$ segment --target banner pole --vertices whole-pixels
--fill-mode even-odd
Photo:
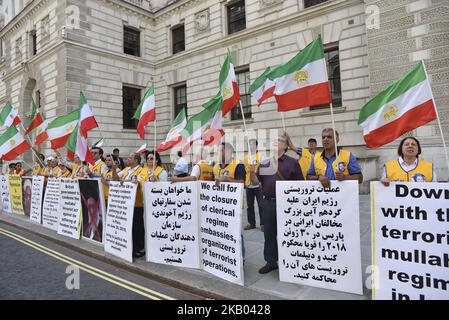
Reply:
[[[338,160],[338,151],[337,142],[336,133],[335,122],[333,110],[333,104],[331,101],[330,105],[331,115],[332,127],[334,132],[333,133],[334,142],[335,148],[335,152],[336,160]]]
[[[37,159],[42,166],[45,167],[45,166],[42,162],[40,158],[36,153],[32,146],[33,144],[28,136],[24,134],[26,131],[24,127],[22,122],[20,122],[20,125],[23,131],[22,135],[27,139],[29,143],[33,154]]]
[[[432,94],[432,98],[434,106],[434,109],[437,117],[437,121],[440,133],[442,139],[443,147],[445,155],[446,160],[446,164],[449,171],[449,156],[444,136],[440,119],[438,111],[435,100],[433,94],[432,90],[431,89]],[[430,86],[430,83],[426,67],[424,60],[420,61],[422,62],[424,68],[425,74],[429,84]]]
[[[243,108],[241,101],[242,100],[239,100],[239,104],[242,115],[243,122],[244,126],[245,135],[247,138],[247,144],[248,150],[249,162],[252,163],[252,154],[250,146],[248,134],[247,130],[246,121]]]
[[[284,133],[286,133],[286,127],[285,123],[284,112],[280,112],[282,117],[282,121]]]

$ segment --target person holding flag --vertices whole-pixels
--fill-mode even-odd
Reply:
[[[315,139],[311,138],[308,142],[308,148],[297,148],[293,143],[289,135],[287,133],[286,135],[288,138],[288,144],[290,149],[294,152],[298,154],[299,158],[299,164],[303,175],[306,179],[307,173],[313,160],[316,155],[321,157],[321,152],[320,152],[316,150],[317,142]]]
[[[100,177],[104,175],[108,170],[108,168],[106,164],[103,160],[103,156],[104,152],[102,148],[97,147],[93,147],[92,149],[91,147],[91,152],[94,162],[94,164],[89,164],[89,168],[88,172],[85,172],[91,177]]]
[[[108,168],[108,170],[103,174],[102,179],[104,194],[106,205],[107,206],[109,191],[109,185],[110,181],[114,179],[114,171],[117,173],[121,171],[119,167],[118,166],[118,158],[113,154],[108,154],[105,159],[105,162]]]
[[[146,161],[146,165],[141,172],[139,179],[143,188],[143,183],[147,181],[153,182],[162,181],[168,181],[168,174],[162,166],[162,161],[159,152],[150,151],[147,155]],[[156,156],[156,158],[153,157]],[[153,170],[154,167],[154,172]]]
[[[66,167],[64,163],[60,160],[58,163],[59,172],[58,173],[57,178],[70,178],[71,174],[71,171]]]

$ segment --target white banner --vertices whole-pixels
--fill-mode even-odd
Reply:
[[[242,245],[242,225],[241,227],[243,196],[243,184],[231,183],[222,183],[217,187],[214,182],[200,182],[200,218],[202,245],[202,255],[203,269],[208,272],[218,277],[240,285],[244,285],[243,270]]]
[[[359,294],[363,294],[361,265],[359,210],[359,200],[358,185],[356,181],[348,181],[342,182],[332,181],[332,188],[324,189],[320,182],[304,181],[278,181],[276,187],[279,264],[280,281],[282,281],[322,288]]]
[[[200,251],[198,193],[198,183],[194,182],[180,183],[172,184],[168,182],[159,182],[155,183],[147,182],[144,185],[144,193],[146,224],[146,235],[147,261],[164,264],[174,265],[182,267],[197,268],[201,268],[200,257]]]
[[[59,210],[61,197],[60,190],[60,180],[55,178],[48,178],[47,184],[45,192],[44,200],[42,212],[42,224],[46,227],[51,229],[58,232],[58,225],[60,212]]]
[[[10,199],[9,186],[7,176],[1,175],[3,176],[0,176],[1,192],[2,208],[2,212],[12,214],[12,209]]]
[[[373,277],[373,299],[382,300],[437,300],[449,299],[449,183],[392,183],[388,188],[377,182],[371,182],[372,207],[373,259],[374,272]]]
[[[78,180],[68,179],[61,179],[60,185],[60,189],[61,197],[59,210],[60,212],[57,232],[62,235],[76,239],[80,239],[81,225],[81,200],[79,187]]]
[[[137,186],[136,184],[129,182],[124,182],[123,185],[119,182],[115,181],[110,181],[107,214],[106,221],[105,236],[104,240],[105,246],[105,251],[130,262],[133,261],[132,253],[133,247],[132,236],[133,216]]]
[[[30,210],[30,220],[41,225],[42,221],[42,204],[44,192],[44,187],[45,177],[41,176],[33,176],[32,185],[31,207]]]

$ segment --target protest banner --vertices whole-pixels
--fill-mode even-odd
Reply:
[[[42,210],[44,190],[45,177],[41,176],[33,176],[32,181],[31,203],[30,212],[30,220],[41,225],[42,221]]]
[[[130,182],[126,182],[122,183],[117,181],[111,181],[109,187],[108,207],[107,209],[105,235],[104,234],[105,251],[129,262],[132,262],[132,254],[133,246],[132,237],[133,215],[137,188],[137,184]]]
[[[9,189],[8,180],[7,176],[2,175],[1,177],[0,175],[1,192],[2,208],[2,212],[11,214],[12,212],[11,204],[10,199],[10,194]]]
[[[16,175],[9,175],[8,177],[8,181],[10,196],[10,200],[12,211],[14,214],[21,215],[25,215],[23,207],[22,196],[22,179],[20,176]]]
[[[22,177],[22,204],[25,216],[30,217],[31,204],[32,194],[32,177]]]
[[[48,179],[45,191],[44,200],[42,211],[42,224],[43,226],[55,231],[58,231],[58,226],[60,211],[59,212],[61,196],[60,191],[60,180],[55,178],[48,178]]]
[[[200,208],[201,244],[202,261],[204,270],[218,277],[240,285],[244,285],[243,270],[242,243],[242,233],[241,220],[242,218],[243,184],[231,183],[222,183],[217,187],[214,182],[200,182]]]
[[[198,183],[194,182],[180,183],[172,184],[168,182],[159,182],[155,183],[147,182],[144,185],[144,194],[146,225],[146,235],[147,261],[164,264],[193,268],[200,268],[200,248],[199,225],[198,194]]]
[[[280,280],[304,285],[359,294],[363,293],[362,281],[360,237],[358,185],[356,181],[348,181],[342,182],[332,181],[332,187],[327,189],[323,188],[320,182],[310,181],[278,181],[276,187],[276,197],[279,263]]]
[[[58,224],[58,234],[76,239],[80,239],[81,225],[81,200],[78,182],[77,180],[69,179],[60,179],[60,193],[59,212],[60,212]]]
[[[83,239],[93,241],[94,243],[101,244],[103,243],[104,220],[106,211],[104,198],[103,187],[100,179],[78,179],[81,197],[82,221],[82,235]]]
[[[449,183],[405,183],[401,182],[393,183],[388,187],[383,186],[380,182],[371,182],[372,213],[372,230],[373,300],[438,300],[449,299],[449,198]]]

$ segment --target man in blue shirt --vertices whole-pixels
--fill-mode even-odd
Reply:
[[[321,155],[316,156],[312,162],[309,170],[307,173],[307,180],[319,180],[324,187],[326,188],[330,187],[330,181],[333,180],[343,181],[348,180],[358,180],[361,184],[363,180],[362,171],[355,156],[350,152],[338,147],[338,160],[335,154],[335,149],[334,130],[331,128],[327,128],[322,131],[322,141],[324,150]],[[337,131],[335,131],[337,145],[339,141],[339,135]]]

